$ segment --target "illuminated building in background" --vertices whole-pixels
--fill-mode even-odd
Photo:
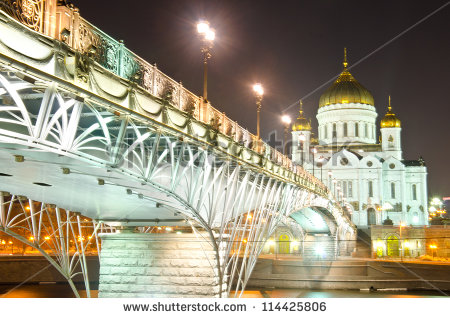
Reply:
[[[337,200],[345,204],[355,224],[360,227],[393,223],[397,225],[403,222],[408,225],[428,225],[427,192],[427,169],[423,160],[405,160],[402,153],[401,140],[401,122],[392,109],[390,96],[386,112],[380,123],[380,134],[378,138],[376,120],[378,116],[372,94],[357,81],[348,70],[347,58],[345,53],[343,70],[336,80],[320,97],[317,116],[318,122],[318,139],[313,138],[311,132],[311,122],[304,117],[302,108],[300,108],[300,116],[294,123],[292,129],[293,144],[292,149],[292,161],[303,166],[330,187]]]

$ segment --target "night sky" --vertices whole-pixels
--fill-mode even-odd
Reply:
[[[216,39],[209,68],[208,97],[214,107],[222,111],[252,132],[256,133],[256,109],[251,87],[254,82],[261,82],[265,89],[261,117],[261,134],[265,140],[273,130],[283,131],[279,116],[290,106],[294,105],[286,112],[294,118],[298,115],[297,101],[303,97],[304,113],[312,119],[313,130],[317,132],[316,114],[320,95],[331,83],[316,90],[342,72],[343,47],[347,47],[349,67],[450,1],[425,1],[308,1],[238,0],[111,1],[73,0],[82,16],[116,39],[123,39],[127,47],[151,63],[157,63],[158,68],[196,94],[201,96],[203,75],[200,41],[197,37],[195,26],[200,17],[207,19],[216,30]],[[378,124],[386,111],[388,95],[392,96],[392,108],[402,122],[402,143],[404,159],[417,159],[422,154],[428,167],[429,195],[450,196],[449,141],[450,93],[450,4],[350,69],[357,80],[373,94],[378,115]]]

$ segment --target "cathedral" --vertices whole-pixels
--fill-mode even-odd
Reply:
[[[377,139],[377,112],[372,94],[357,81],[347,69],[348,64],[345,53],[342,72],[331,86],[321,95],[317,112],[318,128],[318,138],[313,137],[311,121],[304,116],[301,101],[300,105],[300,114],[292,126],[292,161],[300,165],[328,185],[334,195],[346,208],[354,223],[361,229],[373,225],[428,225],[427,202],[427,169],[423,160],[407,160],[403,158],[401,142],[401,122],[394,112],[389,98],[386,112],[380,123],[380,135]]]

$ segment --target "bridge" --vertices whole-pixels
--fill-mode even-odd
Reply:
[[[82,18],[76,8],[58,4],[57,0],[1,1],[0,10],[0,231],[38,251],[65,277],[78,297],[79,293],[73,278],[82,275],[88,298],[91,292],[86,256],[97,251],[100,257],[99,297],[240,297],[265,243],[279,225],[289,227],[302,238],[303,258],[313,257],[314,246],[326,247],[328,259],[350,254],[356,236],[356,228],[325,185],[277,151],[203,100],[126,48],[122,42],[115,40]]]

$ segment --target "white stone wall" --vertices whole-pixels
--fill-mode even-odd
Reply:
[[[324,183],[329,186],[333,194],[337,194],[335,184],[331,182],[328,172],[332,172],[332,179],[336,180],[336,185],[352,182],[352,196],[346,195],[347,202],[358,202],[357,208],[352,208],[352,220],[356,225],[364,227],[368,225],[367,210],[372,207],[376,212],[376,224],[381,225],[388,215],[395,225],[401,222],[410,225],[424,225],[428,224],[427,213],[427,206],[426,167],[406,166],[399,160],[382,152],[376,153],[356,152],[360,157],[342,148],[339,152],[331,154],[321,153],[315,155],[327,158],[322,168],[322,178]],[[388,203],[395,207],[397,203],[402,205],[401,211],[383,210],[382,207]],[[372,181],[373,195],[369,197],[369,181]],[[395,198],[392,198],[391,183],[395,183]],[[416,184],[416,199],[414,200],[412,192],[412,186]],[[312,173],[312,165],[306,163],[305,168]],[[315,175],[320,178],[320,168],[315,168]],[[346,164],[342,162],[343,157],[347,159]]]
[[[100,274],[99,297],[197,297],[218,297],[221,288],[225,296],[227,276],[224,279],[225,283],[220,287],[219,284],[216,255],[210,244],[204,240],[200,240],[193,234],[160,234],[138,233],[116,233],[102,235],[102,246],[100,262]]]
[[[351,103],[349,104],[337,104],[320,107],[318,111],[317,118],[319,125],[318,129],[319,135],[319,144],[329,144],[333,143],[344,144],[359,143],[372,144],[376,143],[376,122],[377,114],[374,106],[356,103]],[[333,138],[333,124],[336,124],[336,138]],[[344,124],[347,124],[347,136],[345,136],[344,129]],[[355,126],[356,122],[358,125],[358,131],[356,131]]]

